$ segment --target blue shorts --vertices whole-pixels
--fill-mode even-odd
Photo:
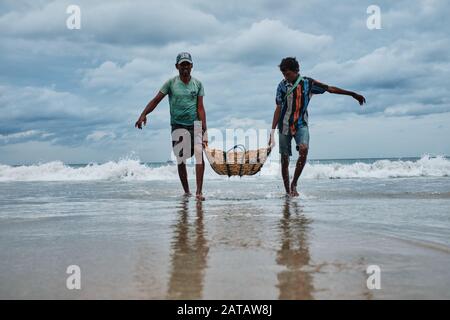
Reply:
[[[299,128],[298,128],[294,136],[290,134],[286,135],[279,133],[279,153],[282,155],[287,155],[291,156],[292,154],[291,146],[292,138],[294,138],[297,146],[301,144],[308,146],[309,146],[309,130],[308,126],[303,126]]]

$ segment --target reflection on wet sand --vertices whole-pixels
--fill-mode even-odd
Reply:
[[[279,299],[313,299],[312,293],[314,289],[312,275],[310,272],[303,270],[309,265],[310,259],[310,255],[308,245],[308,233],[311,220],[304,215],[296,202],[288,198],[285,202],[283,210],[283,216],[279,224],[281,239],[281,247],[277,252],[277,263],[286,268],[277,275],[278,281],[279,295]]]
[[[196,202],[196,218],[195,223],[189,223],[189,199],[182,199],[180,210],[178,211],[179,219],[173,227],[174,231],[172,243],[171,266],[171,271],[168,288],[167,299],[201,299],[203,289],[204,275],[207,264],[208,244],[205,237],[202,204],[201,200]]]

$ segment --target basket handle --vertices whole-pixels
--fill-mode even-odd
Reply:
[[[232,150],[240,148],[238,149],[241,149],[245,154],[246,150],[246,149],[244,145],[240,144],[239,144],[237,145],[236,145],[228,150],[227,153]]]
[[[245,161],[245,154],[247,150],[246,149],[244,145],[240,144],[239,144],[237,145],[236,145],[228,150],[227,153],[232,150],[239,149],[242,151],[241,164],[243,161],[242,162],[243,158]]]

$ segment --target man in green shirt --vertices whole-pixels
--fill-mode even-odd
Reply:
[[[207,138],[205,132],[207,128],[206,123],[206,116],[203,103],[204,89],[202,83],[190,75],[193,65],[192,59],[190,54],[185,51],[177,55],[175,66],[179,72],[179,75],[166,81],[157,94],[148,104],[140,116],[135,125],[136,128],[142,129],[142,124],[146,125],[147,120],[146,115],[153,111],[163,98],[169,94],[169,99],[172,133],[172,142],[173,150],[177,158],[179,177],[186,195],[190,195],[185,161],[195,154],[196,168],[196,180],[197,184],[196,197],[199,200],[204,200],[202,193],[202,188],[204,172],[203,149],[207,144]]]

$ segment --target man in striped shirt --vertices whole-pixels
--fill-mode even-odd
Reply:
[[[299,72],[299,64],[295,57],[287,57],[282,60],[279,66],[284,78],[278,85],[276,96],[276,108],[274,113],[270,143],[273,147],[275,143],[274,138],[275,129],[278,125],[279,133],[279,151],[281,156],[282,174],[285,189],[287,194],[293,196],[298,196],[297,188],[297,183],[307,159],[309,144],[308,113],[307,108],[310,100],[313,95],[327,92],[337,94],[349,95],[355,99],[362,105],[366,102],[363,96],[353,92],[327,85],[308,77],[302,77]],[[296,143],[296,148],[299,152],[299,157],[297,161],[293,179],[289,186],[289,158],[292,154],[291,147],[292,138],[294,138]]]

